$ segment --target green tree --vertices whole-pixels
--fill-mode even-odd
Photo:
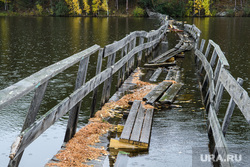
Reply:
[[[205,11],[205,16],[211,16],[210,7],[210,1],[208,0],[204,0],[202,3],[203,7]]]

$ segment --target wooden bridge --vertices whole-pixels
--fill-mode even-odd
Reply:
[[[118,77],[116,84],[118,88],[123,84],[123,89],[119,89],[117,93],[111,98],[112,100],[117,99],[133,84],[125,81],[135,69],[137,67],[142,65],[142,59],[144,55],[148,56],[165,37],[168,30],[168,22],[165,15],[160,15],[163,25],[157,30],[149,32],[141,31],[136,31],[131,33],[124,38],[102,48],[98,45],[93,46],[68,58],[49,66],[26,78],[0,91],[0,109],[12,103],[34,90],[35,92],[21,132],[13,144],[11,149],[9,166],[18,166],[25,148],[29,145],[60,118],[69,112],[69,118],[66,132],[64,142],[68,142],[75,134],[81,105],[83,100],[89,93],[93,92],[93,98],[91,106],[91,117],[95,114],[98,92],[98,87],[103,84],[101,96],[101,104],[103,105],[110,100],[111,93],[111,86],[113,86],[114,76]],[[205,40],[200,40],[200,30],[194,25],[185,24],[184,29],[189,35],[185,33],[180,36],[181,40],[174,48],[169,50],[161,55],[148,62],[146,66],[157,67],[150,80],[155,81],[163,69],[158,67],[168,67],[170,63],[164,63],[169,59],[186,50],[195,49],[196,61],[201,83],[200,85],[203,96],[203,101],[207,111],[208,117],[208,132],[215,142],[214,150],[214,154],[219,154],[225,157],[230,154],[224,137],[226,133],[235,104],[238,106],[248,123],[250,123],[250,99],[248,93],[241,87],[242,79],[235,79],[228,70],[229,64],[219,46],[210,39],[207,45],[206,52],[204,53]],[[150,92],[140,101],[134,101],[122,134],[120,141],[136,145],[141,145],[148,148],[150,140],[150,136],[153,114],[153,109],[144,109],[142,103],[143,100],[154,106],[156,101],[162,104],[172,103],[181,86],[178,80],[179,71],[173,68],[169,68],[165,81],[163,81]],[[43,97],[50,79],[79,62],[79,69],[77,75],[74,92],[58,104],[37,120],[36,117],[43,99]],[[220,103],[224,89],[230,94],[231,99],[221,128],[217,115],[220,107]],[[98,54],[97,58],[96,75],[86,82],[86,75],[88,71],[89,57],[95,54]],[[222,166],[233,166],[231,161],[221,163]],[[108,63],[104,69],[103,65],[104,60]],[[212,55],[210,50],[213,48]],[[177,82],[176,85],[173,81]]]

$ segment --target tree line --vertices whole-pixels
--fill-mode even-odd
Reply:
[[[27,13],[30,15],[43,15],[66,16],[87,16],[110,15],[124,15],[145,16],[145,9],[148,8],[157,12],[163,13],[172,16],[176,17],[191,16],[214,16],[220,11],[225,11],[230,14],[234,14],[239,11],[243,11],[243,15],[250,15],[250,8],[248,4],[250,0],[183,0],[0,0],[0,10],[9,12],[10,13]]]

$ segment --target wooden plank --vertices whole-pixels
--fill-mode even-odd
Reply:
[[[208,75],[209,83],[209,87],[211,95],[210,96],[211,100],[213,98],[215,94],[214,87],[214,79],[213,72],[212,68],[204,55],[198,50],[195,51],[196,56],[200,59],[205,70]]]
[[[117,156],[116,161],[114,165],[114,167],[127,167],[128,162],[129,158],[127,154],[120,153],[122,152],[120,151]]]
[[[167,76],[166,76],[165,80],[175,80],[177,71],[172,69],[171,68],[168,72]]]
[[[79,103],[75,105],[71,111],[70,110],[69,117],[67,127],[65,135],[64,142],[67,142],[75,135],[78,121],[78,117],[81,106],[81,102],[79,102]],[[89,61],[89,57],[86,57],[80,61],[80,63],[77,75],[75,86],[75,90],[76,90],[82,86],[85,82],[86,81],[86,77]]]
[[[130,141],[133,141],[133,143],[138,144],[139,144],[139,141],[141,133],[143,123],[144,117],[144,113],[145,109],[143,108],[142,104],[141,104],[138,110],[138,113],[136,118],[135,123],[133,127],[133,130],[131,134]]]
[[[229,68],[229,64],[224,54],[221,50],[219,46],[220,45],[217,45],[214,41],[210,40],[209,41],[211,44],[212,45],[215,47],[216,51],[217,54],[222,64],[223,67],[224,65],[224,68]]]
[[[233,99],[234,98],[231,98],[228,106],[226,112],[223,122],[222,126],[222,130],[224,137],[225,135],[227,130],[230,122],[231,120],[232,115],[235,107],[235,103]],[[243,79],[239,78],[238,77],[237,81],[241,87],[243,84]]]
[[[90,117],[93,117],[95,112],[95,108],[97,100],[98,87],[93,90],[92,101],[91,106],[90,110],[91,109],[90,113]],[[101,71],[102,65],[102,61],[104,50],[102,47],[99,51],[97,63],[96,70],[96,75],[98,75]]]
[[[143,98],[144,101],[148,101],[155,93],[155,91],[164,91],[173,83],[171,82],[162,82],[159,84],[145,96]]]
[[[138,54],[138,66],[141,65],[142,56],[142,52],[141,50]],[[139,41],[139,45],[143,44],[144,42],[144,38],[142,37],[140,37]]]
[[[16,100],[34,90],[37,86],[41,85],[59,73],[70,67],[78,62],[82,59],[91,55],[97,51],[99,50],[100,46],[99,45],[95,45],[85,50],[58,62],[45,68],[18,82],[0,91],[0,109]]]
[[[147,109],[146,112],[143,125],[140,139],[140,143],[145,144],[147,147],[149,144],[151,131],[152,123],[154,109]]]
[[[201,44],[199,49],[202,53],[204,48],[205,42],[206,40],[202,39],[201,42]]]
[[[17,145],[18,145],[17,149],[13,152],[12,153],[11,157],[15,158],[31,143],[53,124],[60,118],[64,115],[71,109],[89,93],[102,83],[109,77],[112,68],[108,68],[90,80],[81,87],[75,91],[68,97],[54,107],[36,121],[28,128],[17,137],[21,139]]]
[[[166,91],[160,99],[159,101],[161,104],[172,103],[173,103],[175,97],[180,90],[182,86],[182,84],[176,83],[177,84],[172,84]]]
[[[222,83],[224,87],[230,95],[231,97],[237,105],[246,119],[249,124],[250,124],[250,99],[248,94],[246,90],[244,90],[234,78],[229,72],[229,71],[222,67],[221,70],[219,77],[220,82]]]
[[[141,101],[137,100],[136,99],[133,103],[133,104],[131,108],[127,119],[122,133],[120,139],[120,141],[129,141],[132,131],[136,118],[138,111],[139,108],[141,104]]]
[[[163,57],[164,57],[169,54],[175,51],[177,49],[173,48],[169,50],[160,55],[154,59],[149,62],[149,64],[153,64]]]
[[[148,63],[144,64],[144,67],[150,67],[148,68],[152,67],[150,68],[164,67],[175,66],[176,64],[175,60],[174,62],[159,63],[155,64],[146,64]]]
[[[222,157],[222,159],[227,159],[227,157],[229,154],[229,150],[228,150],[226,142],[221,129],[218,119],[213,106],[211,105],[209,108],[208,118],[213,132],[213,136],[215,143],[215,147],[218,152]],[[231,161],[222,161],[221,164],[221,166],[226,167],[234,166],[233,165]]]
[[[118,72],[117,81],[117,87],[118,89],[121,85],[123,81],[122,82],[122,78],[123,72],[122,74],[122,70],[121,68]],[[121,52],[120,59],[122,59],[124,55],[124,48],[122,48]]]
[[[108,80],[108,82],[106,90],[105,102],[107,102],[110,96],[111,88],[112,84],[112,80],[113,76],[112,78],[113,74],[111,70],[111,74]],[[111,60],[111,66],[115,64],[116,53],[114,53],[113,55],[112,53]],[[119,67],[118,71],[120,69]]]
[[[154,101],[157,101],[162,95],[166,89],[162,89],[164,90],[156,90],[154,91],[152,96],[148,99],[146,103],[152,105],[156,102]]]
[[[162,68],[157,68],[149,80],[149,81],[154,82],[155,82],[160,75],[162,71]]]
[[[32,124],[33,124],[35,120],[44,96],[48,83],[48,81],[39,86],[38,87],[35,92],[33,99],[32,99],[30,107],[25,119],[21,132],[22,132]],[[11,160],[10,158],[9,165],[7,166],[14,166],[12,167],[19,166],[19,164],[23,154],[23,152],[21,152],[15,160]],[[15,152],[16,147],[13,151]],[[12,152],[9,154],[12,155]]]

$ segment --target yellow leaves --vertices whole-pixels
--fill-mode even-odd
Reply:
[[[75,15],[81,15],[82,14],[82,10],[80,9],[79,2],[78,0],[65,0],[65,1],[68,6],[70,12],[68,13]]]
[[[108,11],[108,5],[107,0],[103,0],[103,2],[101,6],[101,7],[104,11]]]
[[[88,15],[90,11],[90,6],[88,4],[88,0],[83,0],[84,9],[82,10],[86,10],[85,11]]]
[[[101,1],[99,0],[93,0],[92,3],[92,10],[93,14],[97,14],[99,11],[99,9],[101,5]]]

